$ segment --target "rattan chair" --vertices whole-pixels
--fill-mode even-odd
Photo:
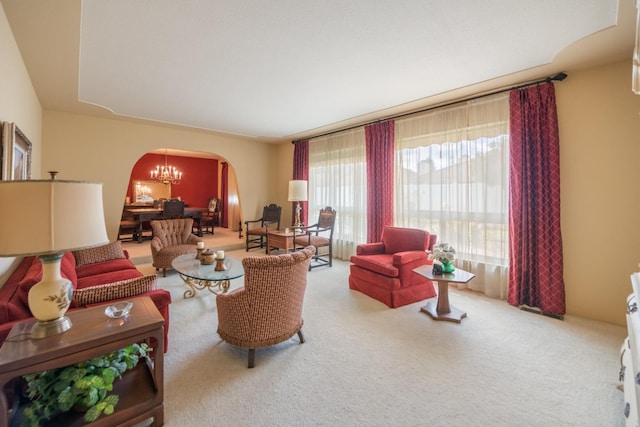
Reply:
[[[255,350],[285,341],[297,334],[301,343],[305,343],[301,328],[303,324],[302,314],[303,300],[307,282],[308,266],[315,251],[315,247],[308,247],[299,251],[286,254],[270,256],[253,256],[244,258],[242,262],[245,271],[244,286],[227,294],[219,294],[216,298],[218,318],[218,334],[223,340],[232,345],[248,349],[248,367],[253,369],[255,362]]]
[[[275,204],[271,204],[264,207],[262,217],[254,220],[245,221],[246,233],[246,252],[253,248],[263,248],[265,245],[268,230],[276,230],[280,228],[281,207]]]
[[[151,225],[154,237],[151,241],[151,250],[153,265],[157,270],[162,269],[166,278],[166,269],[172,268],[171,264],[173,260],[180,255],[192,253],[195,255],[197,251],[196,247],[197,243],[203,240],[192,233],[193,219],[189,218],[181,218],[183,219],[160,220],[155,220],[151,221]]]

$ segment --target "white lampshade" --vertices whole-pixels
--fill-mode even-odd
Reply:
[[[289,182],[288,201],[307,201],[308,197],[307,192],[307,180],[291,180]]]
[[[104,217],[101,183],[57,180],[28,180],[24,181],[0,181],[0,242],[0,256],[6,257],[13,256],[36,255],[64,252],[108,243]]]
[[[38,255],[42,263],[42,280],[31,287],[28,296],[28,305],[33,316],[38,320],[31,329],[31,338],[40,338],[64,332],[72,327],[71,322],[65,315],[72,298],[72,283],[61,275],[61,260],[65,252],[104,244],[108,242],[104,219],[102,195],[102,184],[86,182],[53,180],[3,181],[0,185],[0,257]]]

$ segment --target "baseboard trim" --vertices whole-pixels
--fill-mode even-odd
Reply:
[[[562,315],[558,315],[553,313],[545,312],[538,308],[522,305],[524,306],[519,306],[521,310],[545,316],[560,320],[564,320],[564,316]]]

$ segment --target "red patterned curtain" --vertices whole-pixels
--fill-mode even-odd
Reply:
[[[510,92],[510,259],[508,302],[515,306],[525,305],[538,308],[544,312],[560,316],[565,314],[565,296],[563,276],[563,257],[560,220],[560,183],[558,126],[554,87],[551,82]]]
[[[365,126],[367,173],[367,243],[380,241],[384,225],[393,225],[394,174],[394,120]]]
[[[293,175],[292,180],[308,180],[309,164],[309,140],[303,140],[295,143],[294,150],[294,154]],[[302,208],[301,215],[301,222],[304,224],[308,224],[308,202],[305,201],[300,203]],[[292,218],[295,218],[295,203],[291,205],[292,212]]]
[[[228,223],[229,219],[228,212],[228,162],[222,162],[221,183],[221,196],[220,198],[222,203],[220,221],[220,226],[228,229]]]

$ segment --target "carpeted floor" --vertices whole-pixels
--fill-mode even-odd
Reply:
[[[256,368],[247,369],[247,352],[222,342],[216,333],[217,318],[215,296],[205,291],[188,300],[182,298],[186,287],[172,270],[158,284],[172,293],[173,301],[170,310],[169,352],[165,356],[165,426],[584,426],[623,426],[623,394],[618,390],[619,350],[626,333],[626,328],[569,316],[562,321],[519,310],[502,301],[487,298],[469,291],[450,290],[450,302],[469,314],[460,324],[434,321],[419,310],[424,301],[394,310],[348,287],[348,262],[336,261],[332,268],[322,267],[309,273],[304,312],[306,343],[300,345],[297,337],[273,347],[256,351]],[[143,263],[137,267],[146,274],[155,272],[151,264]],[[246,256],[244,249],[226,253],[237,258]],[[240,279],[233,282],[232,288],[243,285]]]

